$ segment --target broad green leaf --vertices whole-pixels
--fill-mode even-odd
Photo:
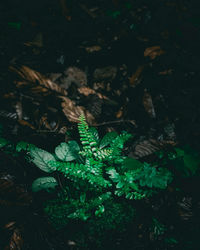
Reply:
[[[131,170],[138,169],[143,167],[143,164],[139,161],[135,159],[127,157],[123,162],[123,169],[127,170]]]
[[[56,167],[51,164],[50,166],[49,162],[52,161],[56,161],[54,156],[48,152],[42,149],[35,147],[37,148],[33,148],[29,153],[32,159],[30,161],[32,162],[39,168],[45,172],[50,173],[56,170]]]
[[[175,148],[176,152],[178,157],[184,157],[184,153],[185,154],[183,150],[179,148]]]
[[[79,150],[80,150],[78,143],[75,141],[69,141],[69,143],[68,144],[64,142],[60,144],[60,145],[56,147],[55,152],[56,155],[60,160],[65,161],[72,161],[76,159],[77,159]]]
[[[31,150],[35,148],[36,148],[36,146],[32,144],[22,141],[18,142],[16,146],[16,150],[17,152],[21,152],[22,150],[27,151]]]
[[[108,132],[102,139],[100,143],[100,148],[103,148],[110,144],[118,135],[117,132],[113,131],[112,132]]]
[[[33,192],[37,192],[44,189],[46,190],[50,189],[54,189],[58,184],[56,179],[53,177],[41,177],[37,179],[32,183],[32,190]]]
[[[179,169],[180,170],[187,175],[190,175],[190,172],[193,176],[195,173],[195,172],[199,170],[200,166],[200,155],[196,152],[193,150],[188,146],[189,147],[185,147],[185,150],[183,150],[179,148],[175,148],[178,157],[179,157],[183,159],[183,162],[182,169],[180,169],[180,164],[177,164],[177,165]]]
[[[10,142],[7,140],[3,138],[0,138],[0,148],[5,146],[9,144]]]

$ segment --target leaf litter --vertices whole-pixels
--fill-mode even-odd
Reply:
[[[196,15],[194,6],[184,1],[180,5],[178,1],[157,2],[153,3],[146,1],[142,3],[130,1],[129,5],[125,6],[122,1],[118,1],[113,5],[105,1],[95,3],[91,1],[81,1],[70,11],[63,6],[64,19],[57,23],[57,19],[60,14],[59,8],[49,5],[44,14],[52,25],[46,24],[36,15],[32,17],[31,24],[24,20],[26,28],[19,30],[13,27],[8,31],[3,25],[4,33],[1,37],[1,55],[4,62],[0,71],[0,80],[1,84],[0,93],[1,102],[0,115],[1,123],[18,139],[34,136],[48,146],[49,142],[56,144],[58,140],[62,141],[66,132],[75,131],[74,126],[78,121],[80,114],[84,113],[88,123],[94,126],[98,126],[103,134],[107,131],[117,131],[126,130],[136,136],[128,147],[127,152],[131,157],[138,159],[145,159],[152,156],[156,152],[169,146],[176,146],[188,143],[198,151],[200,135],[199,128],[200,118],[199,99],[199,77],[197,64],[198,60],[196,44],[199,40],[199,31],[190,20],[191,15]],[[32,198],[26,201],[26,191],[10,180],[2,179],[0,186],[0,191],[5,197],[1,200],[1,204],[17,210],[16,217],[11,221],[9,216],[2,229],[10,231],[5,249],[22,249],[26,243],[23,237],[26,224],[18,213],[23,206],[29,211]],[[169,205],[175,211],[168,226],[179,230],[181,228],[173,224],[173,218],[179,221],[180,225],[188,226],[198,213],[198,209],[194,207],[196,203],[192,182],[196,183],[193,178],[189,179],[187,185],[191,186],[190,196],[183,195],[177,198],[174,190],[172,199],[167,193],[165,202],[163,197],[157,197],[153,204],[155,211],[166,212]],[[37,236],[41,240],[43,236],[49,249],[63,249],[58,242],[73,242],[70,247],[76,250],[76,244],[74,240],[59,236],[52,242],[48,233],[44,236],[40,231]],[[144,237],[148,237],[148,222],[144,220],[142,226],[146,228],[135,237],[136,245],[145,249],[150,249],[140,240]],[[31,180],[31,175],[24,164],[23,171]],[[12,50],[10,43],[14,37],[19,37],[14,43]],[[11,160],[1,155],[9,166]],[[165,19],[166,12],[171,15],[171,19]],[[57,134],[62,135],[62,139],[56,139]],[[20,14],[26,16],[23,7]],[[24,179],[20,183],[27,183]],[[23,223],[16,223],[17,219]]]

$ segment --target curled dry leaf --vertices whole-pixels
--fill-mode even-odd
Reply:
[[[107,79],[111,80],[115,79],[115,78],[117,74],[117,68],[113,66],[106,66],[108,67],[99,68],[95,69],[94,74],[93,72],[94,79],[99,80],[109,80]]]
[[[151,47],[150,47],[146,49],[145,49],[144,53],[144,57],[150,57],[152,60],[156,58],[156,57],[161,55],[165,53],[166,52],[159,47],[161,46],[153,46]]]
[[[139,79],[141,75],[142,71],[143,73],[144,65],[140,66],[139,66],[134,74],[132,74],[132,75],[129,79],[129,81],[130,85],[134,87],[139,83]]]
[[[63,101],[61,105],[62,107],[63,112],[67,118],[70,122],[79,122],[79,118],[81,114],[84,114],[88,123],[91,125],[95,123],[95,120],[92,114],[83,107],[82,106],[78,106],[72,101],[69,98],[61,96],[60,97],[62,100]]]
[[[43,47],[43,35],[40,31],[34,38],[33,41],[25,43],[26,46],[35,46],[40,48]]]
[[[96,52],[101,50],[101,47],[97,45],[93,45],[95,46],[86,47],[85,50],[89,53],[91,53]]]
[[[36,92],[46,92],[44,88],[43,90],[42,87],[47,89],[52,90],[58,93],[63,95],[67,95],[67,91],[59,86],[55,83],[49,79],[44,76],[40,73],[26,66],[16,67],[11,66],[9,67],[10,71],[17,73],[24,81],[16,81],[16,85],[19,87],[21,87],[24,85],[30,85],[30,83],[35,84],[37,84],[33,89]],[[40,87],[38,86],[38,82],[40,86],[41,85]]]
[[[12,234],[9,240],[9,241],[8,245],[3,249],[5,250],[21,250],[23,247],[24,240],[23,239],[21,230],[19,228],[15,228],[12,232]]]
[[[86,107],[87,107],[88,111],[91,112],[92,115],[96,118],[97,118],[101,115],[102,111],[103,100],[101,99],[96,95],[91,95],[89,98],[89,102]]]
[[[129,157],[132,157],[137,159],[140,158],[147,156],[154,153],[155,152],[161,149],[162,147],[161,143],[159,141],[152,139],[148,139],[150,140],[145,140],[140,142],[135,146],[134,151],[130,152]]]
[[[116,118],[119,118],[117,119],[122,118],[124,109],[124,107],[122,107],[117,111],[116,116]]]
[[[171,75],[173,73],[173,69],[167,69],[167,70],[159,72],[158,74],[161,75]]]
[[[152,99],[151,95],[148,93],[146,89],[144,90],[143,103],[144,107],[146,111],[150,116],[150,117],[155,118],[156,116],[156,115]]]
[[[80,87],[82,85],[86,85],[87,83],[87,77],[86,73],[82,70],[78,68],[73,66],[68,68],[64,71],[64,75],[67,77],[68,81],[76,83],[76,85]]]
[[[130,151],[129,157],[132,157],[138,159],[144,157],[145,157],[154,153],[155,152],[160,150],[165,147],[169,145],[175,146],[177,142],[171,141],[166,140],[161,142],[161,141],[153,139],[144,139],[144,140],[137,143],[136,144],[134,147],[134,149],[131,153]]]
[[[88,87],[81,87],[79,88],[78,89],[79,93],[84,95],[86,96],[93,95],[97,95],[100,99],[104,99],[108,100],[109,98],[102,94],[97,92],[94,90]]]
[[[18,123],[23,126],[28,127],[34,130],[35,130],[35,127],[27,121],[23,120],[18,120]]]

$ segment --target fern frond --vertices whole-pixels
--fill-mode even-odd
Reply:
[[[97,150],[97,144],[96,139],[93,134],[92,131],[90,131],[84,115],[83,114],[79,117],[79,121],[80,121],[78,125],[78,129],[80,137],[80,140],[83,146],[83,151],[85,152],[85,156],[92,157],[93,152],[96,152]]]
[[[110,144],[109,150],[113,153],[111,153],[110,157],[106,158],[110,161],[116,164],[121,164],[124,160],[125,158],[121,156],[122,151],[124,144],[128,139],[132,137],[132,135],[127,133],[128,132],[123,132],[123,133],[117,136]]]
[[[74,181],[75,180],[80,179],[86,181],[95,187],[99,187],[104,188],[112,186],[111,182],[104,179],[99,173],[98,169],[96,169],[92,166],[88,164],[88,165],[81,164],[69,162],[60,162],[56,161],[58,162],[49,162],[49,164],[54,166],[57,170],[61,172],[68,178]]]
[[[111,158],[112,158],[112,156],[113,150],[110,148],[106,149],[100,149],[96,152],[92,155],[94,155],[96,159],[101,160],[107,160]]]
[[[112,150],[117,149],[123,149],[124,143],[133,136],[125,131],[124,130],[121,134],[116,137],[110,145],[110,148],[114,149]]]

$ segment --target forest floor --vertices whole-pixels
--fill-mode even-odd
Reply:
[[[199,55],[200,33],[200,19],[195,1],[164,1],[158,0],[150,1],[144,0],[113,3],[109,1],[78,0],[69,2],[69,11],[67,18],[62,13],[61,8],[56,1],[34,1],[30,4],[14,1],[9,1],[0,4],[0,66],[0,123],[3,128],[3,135],[14,142],[22,140],[36,145],[51,152],[60,142],[78,138],[77,125],[80,114],[84,113],[90,126],[97,127],[101,135],[111,131],[120,132],[124,130],[134,135],[134,142],[125,148],[125,153],[131,157],[145,161],[150,159],[155,152],[164,149],[170,149],[176,146],[181,148],[188,147],[195,152],[200,152],[200,86]],[[37,198],[31,191],[31,183],[38,174],[37,170],[29,169],[26,162],[22,159],[18,163],[12,156],[0,151],[1,166],[0,171],[0,239],[0,249],[53,249],[57,250],[72,249],[83,249],[77,245],[72,232],[65,230],[55,231],[41,211],[40,206],[43,196]],[[155,249],[200,249],[199,237],[200,229],[200,203],[198,191],[200,184],[199,174],[181,179],[179,184],[180,194],[172,188],[157,196],[136,205],[141,209],[137,218],[124,235],[116,236],[120,243],[113,246],[103,242],[102,249]],[[151,219],[155,217],[166,230],[157,235]]]

